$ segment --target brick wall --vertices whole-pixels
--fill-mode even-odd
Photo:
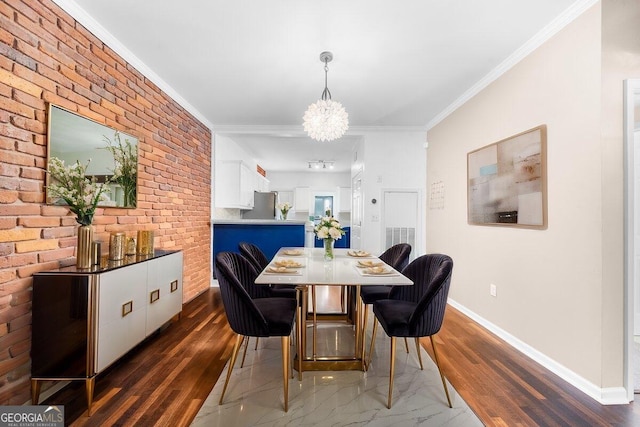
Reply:
[[[31,275],[36,272],[74,263],[77,223],[66,207],[44,205],[44,182],[47,147],[47,103],[53,103],[139,138],[138,199],[137,209],[98,209],[94,218],[95,232],[100,240],[107,241],[111,231],[126,231],[132,235],[139,229],[154,229],[157,247],[184,250],[184,301],[191,299],[209,286],[211,274],[209,266],[210,242],[210,181],[211,135],[209,130],[146,78],[49,0],[3,0],[0,4],[0,405],[21,404],[29,400],[31,329]]]

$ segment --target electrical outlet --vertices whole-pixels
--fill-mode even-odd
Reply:
[[[497,288],[495,284],[490,284],[490,295],[494,297],[497,297]]]

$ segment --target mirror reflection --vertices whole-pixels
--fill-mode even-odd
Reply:
[[[121,132],[50,103],[49,114],[48,139],[48,160],[54,157],[63,161],[67,166],[79,162],[84,165],[88,163],[85,174],[88,179],[95,178],[98,183],[106,183],[107,187],[106,195],[108,200],[99,202],[98,206],[105,207],[119,207],[132,208],[136,207],[137,189],[137,159],[138,139],[128,134]],[[65,204],[64,200],[51,198],[47,193],[47,203],[54,204]],[[50,184],[51,177],[47,174],[46,185]]]

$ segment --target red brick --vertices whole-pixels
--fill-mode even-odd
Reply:
[[[36,179],[34,180],[44,181],[45,177],[45,171],[41,169],[25,167],[21,167],[20,170],[20,176],[21,178],[30,179]]]
[[[36,119],[28,119],[24,117],[18,116],[11,116],[11,124],[18,128],[23,129],[32,133],[38,133],[42,134],[46,133],[46,126],[44,122]]]
[[[30,277],[25,279],[19,279],[3,284],[0,288],[0,297],[4,297],[8,295],[12,295],[15,292],[20,292],[30,288],[34,280]]]
[[[10,205],[0,205],[0,216],[30,215],[40,215],[40,206],[36,205],[22,204],[16,204]]]
[[[16,202],[19,198],[19,192],[14,190],[7,190],[3,189],[1,190],[0,191],[0,204],[8,204]]]
[[[30,338],[19,342],[13,345],[9,348],[9,352],[12,357],[17,357],[22,354],[30,352],[31,344]],[[17,324],[20,322],[28,322],[27,325],[23,327],[31,332],[30,323],[31,325],[31,315],[29,314],[19,318]],[[13,374],[17,373],[15,370]]]
[[[0,284],[3,284],[11,281],[15,279],[16,279],[16,272],[13,270],[0,270]]]
[[[34,274],[41,271],[45,271],[55,269],[58,267],[58,263],[54,261],[49,261],[51,262],[20,267],[17,270],[18,277],[23,278],[30,277]]]
[[[2,256],[0,258],[0,269],[13,267],[37,263],[38,259],[37,254],[12,254],[14,255]]]
[[[23,354],[18,357],[9,359],[4,361],[0,361],[0,377],[5,375],[12,370],[13,370],[24,364],[28,364],[29,360],[29,354]]]
[[[27,203],[45,203],[45,197],[44,192],[39,190],[40,191],[19,191],[19,197],[20,201]]]
[[[42,231],[42,237],[45,239],[59,239],[65,237],[71,237],[75,235],[75,231],[77,227],[73,226],[65,226],[67,227],[45,228]]]
[[[12,296],[11,306],[17,306],[30,302],[32,298],[31,297],[32,294],[31,289],[29,289],[22,291],[13,293]]]
[[[75,247],[68,247],[66,248],[62,248],[60,249],[41,252],[38,254],[38,258],[39,262],[44,262],[55,261],[71,257],[73,257],[75,252]]]
[[[44,217],[30,216],[28,217],[20,218],[18,224],[22,226],[31,228],[34,227],[55,227],[60,225],[60,219],[55,217]]]
[[[61,206],[45,205],[38,208],[38,214],[41,214],[43,216],[65,216],[70,212],[68,207]]]

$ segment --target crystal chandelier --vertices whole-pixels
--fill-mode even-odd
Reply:
[[[331,52],[321,52],[320,59],[325,65],[324,69],[325,73],[325,87],[320,100],[310,105],[305,113],[303,117],[303,123],[304,129],[311,138],[318,141],[331,141],[339,138],[344,135],[348,127],[348,114],[340,103],[331,100],[331,94],[327,86],[328,63],[334,58]]]

